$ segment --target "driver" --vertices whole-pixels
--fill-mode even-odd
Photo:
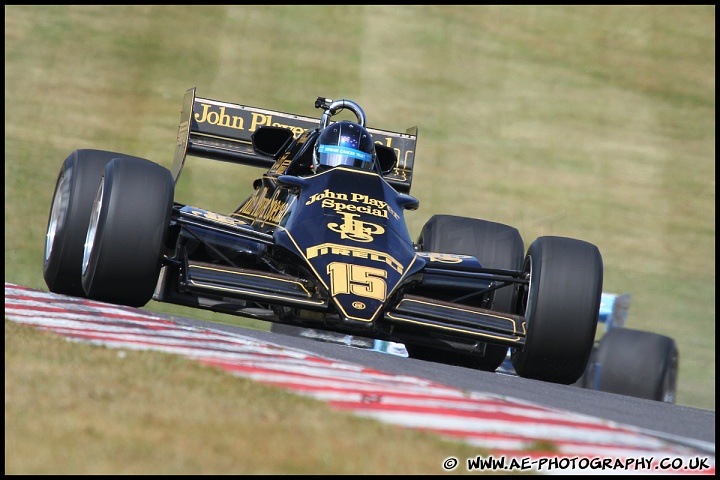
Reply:
[[[316,173],[338,166],[349,166],[372,171],[376,170],[376,153],[371,134],[362,126],[349,121],[340,121],[325,127],[318,137],[313,151],[313,166]]]

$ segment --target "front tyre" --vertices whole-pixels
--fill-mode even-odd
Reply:
[[[580,240],[562,237],[547,236],[536,239],[528,250],[523,269],[531,277],[525,300],[526,343],[522,349],[513,349],[511,356],[514,369],[520,377],[532,378],[555,383],[570,384],[578,380],[583,373],[593,348],[603,284],[603,267],[601,254],[596,246]]]
[[[82,285],[88,297],[97,300],[137,307],[145,305],[152,297],[157,282],[172,209],[174,192],[174,181],[169,170],[148,160],[133,158],[123,158],[111,161],[106,167],[103,181],[99,184],[86,237],[82,263]]]
[[[83,253],[83,244],[85,240],[94,199],[105,167],[113,158],[128,157],[124,154],[108,151],[88,149],[79,149],[71,153],[62,164],[57,180],[48,222],[44,252],[43,275],[49,290],[54,293],[85,297],[81,277],[81,269]]]
[[[678,347],[672,338],[655,333],[623,328],[611,329],[601,340],[592,363],[589,367],[586,388],[674,404],[676,396],[679,361]]]

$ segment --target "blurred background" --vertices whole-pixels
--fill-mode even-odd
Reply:
[[[420,200],[420,210],[405,215],[414,237],[432,214],[445,213],[481,218],[516,226],[528,245],[539,235],[563,235],[596,243],[605,258],[604,291],[633,295],[627,326],[668,335],[677,341],[681,355],[677,404],[715,410],[715,6],[136,6],[5,6],[5,281],[47,291],[42,275],[44,236],[56,178],[62,161],[76,148],[97,148],[140,156],[171,167],[184,91],[195,86],[200,97],[319,117],[313,102],[317,96],[356,101],[366,110],[368,126],[402,132],[416,125],[419,130],[412,194]],[[251,191],[252,181],[264,172],[249,167],[192,159],[185,168],[175,197],[180,201],[223,213],[231,212]],[[198,317],[199,312],[150,303],[146,308]],[[199,313],[224,322],[223,314]],[[268,328],[266,324],[250,323],[253,328]]]

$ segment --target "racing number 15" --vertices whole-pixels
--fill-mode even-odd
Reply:
[[[386,283],[384,279],[388,277],[385,270],[358,265],[338,262],[333,262],[326,267],[331,279],[331,287],[333,294],[353,294],[364,297],[380,300],[384,300],[386,295]]]

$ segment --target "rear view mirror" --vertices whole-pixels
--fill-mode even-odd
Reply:
[[[256,152],[278,159],[292,141],[294,137],[292,130],[283,127],[267,126],[261,126],[251,135],[252,145]]]
[[[375,146],[377,158],[380,169],[383,174],[387,174],[391,172],[395,165],[397,161],[397,157],[395,151],[391,148],[380,144],[376,144]]]

